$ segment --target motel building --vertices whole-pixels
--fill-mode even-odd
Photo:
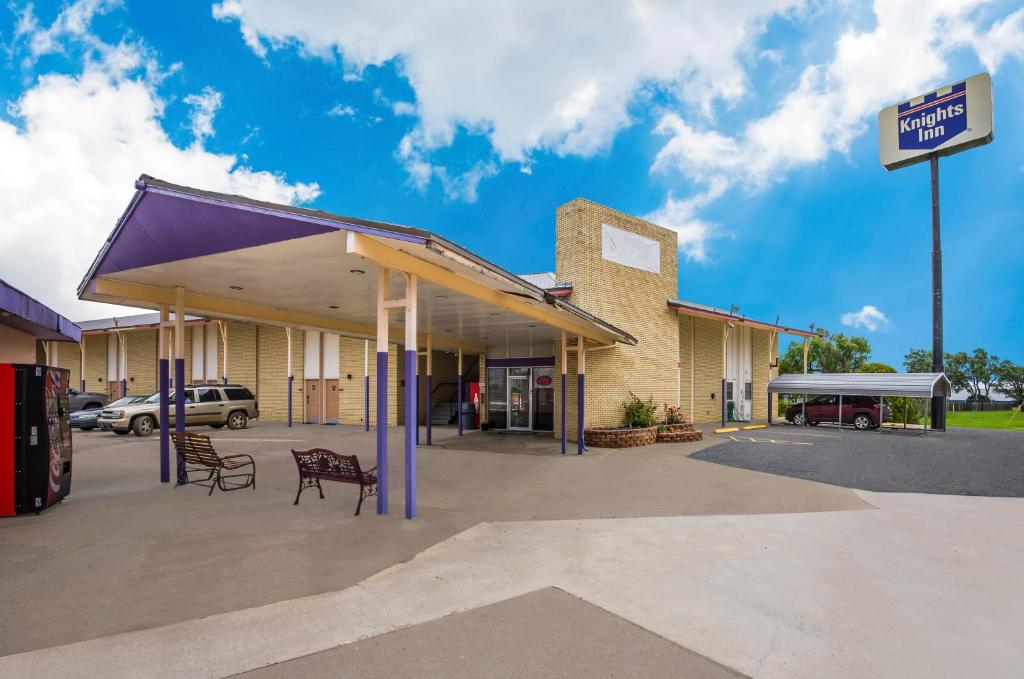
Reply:
[[[136,183],[136,193],[79,287],[79,298],[149,309],[149,313],[81,322],[82,342],[73,350],[64,345],[53,362],[72,371],[72,384],[112,396],[158,392],[163,370],[168,384],[228,382],[246,386],[257,396],[261,419],[316,424],[399,425],[415,418],[422,427],[406,428],[406,464],[418,443],[430,445],[433,426],[454,425],[461,433],[483,424],[496,430],[551,432],[556,449],[583,452],[582,429],[618,425],[630,392],[659,404],[680,404],[686,417],[697,423],[720,422],[726,413],[741,421],[768,419],[767,382],[775,375],[780,333],[810,338],[808,332],[753,320],[722,309],[678,299],[678,249],[676,232],[584,199],[576,199],[555,210],[555,271],[515,275],[432,232],[173,185],[144,175]],[[378,427],[378,465],[387,440],[388,427]]]

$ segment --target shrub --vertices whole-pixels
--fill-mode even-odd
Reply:
[[[681,406],[671,406],[666,403],[664,407],[666,417],[665,422],[667,424],[681,424],[685,422],[682,411]]]
[[[640,428],[652,426],[657,408],[651,396],[646,401],[642,400],[630,391],[630,399],[623,403],[624,413],[624,425],[631,428]]]

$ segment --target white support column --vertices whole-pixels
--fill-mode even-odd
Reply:
[[[365,340],[364,343],[364,430],[369,432],[370,408],[370,397],[369,374],[369,340]]]
[[[426,342],[426,357],[425,366],[426,370],[425,411],[426,439],[426,445],[432,445],[432,391],[433,387],[432,382],[432,336],[427,333]]]
[[[416,389],[418,341],[417,326],[417,276],[406,273],[405,311],[405,407],[406,411],[405,420],[405,515],[408,520],[416,517],[416,434],[418,427],[417,387]]]
[[[83,334],[80,338],[79,346],[80,350],[80,392],[86,392],[86,349],[85,344],[87,336]]]
[[[293,383],[294,379],[293,372],[293,328],[285,326],[286,340],[286,347],[287,355],[286,359],[287,401],[287,421],[288,427],[293,427]]]
[[[586,353],[585,348],[585,340],[583,336],[578,336],[577,351],[577,454],[581,455],[586,450],[585,445],[585,376],[586,371],[585,364]]]
[[[224,384],[228,384],[228,331],[226,321],[218,321],[218,326],[222,342],[222,371],[221,369]]]
[[[805,337],[803,341],[803,373],[807,375],[808,369],[808,364],[809,342],[809,338]]]
[[[377,510],[378,515],[386,515],[388,511],[388,408],[389,315],[386,304],[389,286],[390,275],[388,269],[381,267],[378,279],[377,301],[376,346],[377,355],[376,450],[378,483]]]
[[[174,318],[175,332],[175,355],[174,370],[175,400],[174,405],[175,431],[181,433],[185,432],[185,393],[183,389],[187,383],[185,376],[185,335],[184,331],[185,323],[185,287],[177,286],[175,292]],[[177,458],[177,480],[179,484],[186,483],[187,479],[184,460],[179,454]]]
[[[690,355],[690,414],[691,422],[695,422],[696,414],[695,391],[695,337],[695,317],[690,315],[690,346],[691,350]]]
[[[568,354],[567,345],[567,333],[562,330],[560,339],[561,357],[561,403],[560,407],[561,425],[561,454],[566,454],[567,444],[567,406],[566,402],[567,396],[567,358]]]

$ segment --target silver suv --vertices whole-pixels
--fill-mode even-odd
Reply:
[[[249,420],[259,417],[258,404],[250,390],[242,385],[189,385],[184,388],[186,426],[207,425],[218,429],[226,425],[233,430],[246,428]],[[106,408],[101,411],[97,424],[101,430],[110,430],[122,436],[132,432],[139,436],[150,436],[159,426],[160,395],[159,391],[141,402],[117,408]],[[170,394],[169,405],[170,412],[168,425],[173,427],[175,423],[175,401],[177,394],[173,389]]]

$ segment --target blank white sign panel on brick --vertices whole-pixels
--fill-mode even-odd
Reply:
[[[602,256],[605,260],[655,273],[660,273],[660,244],[656,241],[607,224],[602,224]]]

